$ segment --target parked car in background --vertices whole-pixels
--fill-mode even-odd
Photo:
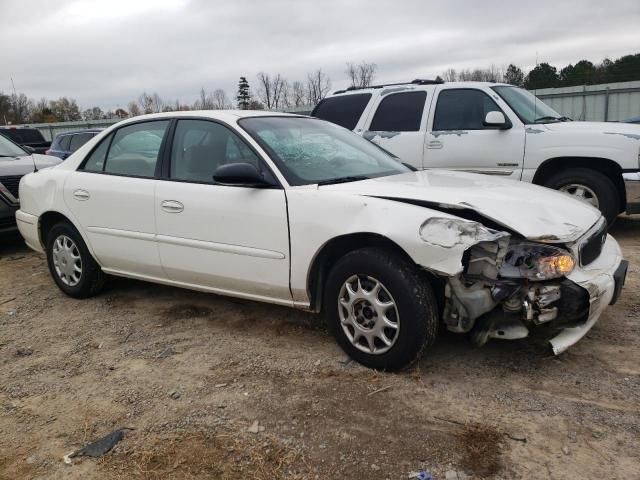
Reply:
[[[46,141],[39,129],[22,127],[18,128],[12,127],[4,127],[0,129],[0,135],[3,135],[19,145],[27,147],[34,153],[41,154],[45,154],[47,149],[51,146],[51,142]]]
[[[57,135],[49,148],[46,152],[46,154],[55,156],[64,160],[88,141],[100,132],[103,129],[89,129],[83,130],[62,133]]]
[[[352,88],[336,92],[319,103],[312,112],[313,116],[334,122],[363,136],[419,169],[443,168],[467,171],[505,177],[541,185],[568,193],[600,209],[610,225],[620,212],[640,213],[640,199],[626,183],[622,173],[640,172],[640,126],[621,123],[589,122],[574,122],[562,116],[526,90],[505,84],[474,82],[451,82],[416,80],[407,84],[382,85],[359,89]]]
[[[560,353],[584,336],[621,291],[628,267],[615,240],[606,233],[606,222],[598,210],[571,197],[541,187],[483,175],[446,171],[415,171],[360,136],[328,122],[312,118],[268,112],[234,111],[189,111],[142,116],[120,122],[88,142],[68,160],[53,168],[24,176],[20,184],[21,206],[15,217],[28,246],[46,254],[51,276],[65,294],[82,299],[100,292],[106,273],[325,313],[340,346],[357,361],[374,368],[393,370],[412,364],[434,341],[441,326],[458,333],[469,333],[478,346],[490,338],[521,339],[534,330],[550,332],[552,351]]]
[[[625,122],[623,123],[627,123],[640,124],[640,116],[636,116],[638,117],[633,117],[623,121]]]
[[[60,164],[60,160],[54,157],[33,154],[0,134],[0,238],[17,233],[15,213],[19,205],[19,181],[27,173],[33,172],[35,168],[40,169]]]

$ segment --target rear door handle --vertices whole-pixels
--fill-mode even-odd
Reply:
[[[437,140],[432,140],[428,142],[427,148],[430,149],[439,149],[443,148],[443,144],[441,141]]]
[[[165,212],[170,213],[179,213],[183,211],[184,209],[184,205],[180,202],[173,200],[166,200],[161,202],[161,207]]]
[[[73,197],[77,200],[81,201],[85,201],[89,199],[90,195],[88,191],[80,189],[73,191]]]

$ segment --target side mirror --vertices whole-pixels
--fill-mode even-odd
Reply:
[[[487,113],[487,114],[483,123],[484,126],[493,127],[500,129],[508,129],[512,127],[511,123],[507,120],[502,112],[496,111],[491,111]]]
[[[24,146],[21,147],[28,152],[26,153],[33,154],[35,153],[35,149],[33,147],[24,145]]]
[[[265,179],[263,174],[253,165],[249,163],[231,163],[222,165],[215,170],[213,178],[218,184],[234,186],[241,186],[259,188],[266,188],[274,186]]]

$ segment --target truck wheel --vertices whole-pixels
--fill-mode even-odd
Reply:
[[[47,237],[46,253],[49,270],[57,286],[66,294],[75,298],[85,298],[95,295],[103,288],[105,276],[100,267],[90,254],[81,236],[73,226],[65,222],[61,222],[52,227]]]
[[[545,186],[567,193],[582,201],[591,205],[599,209],[605,217],[609,225],[612,225],[620,211],[620,203],[618,191],[612,181],[605,175],[595,170],[584,168],[573,168],[561,172],[554,175],[546,181]]]
[[[375,248],[364,248],[349,253],[339,259],[328,275],[324,298],[324,310],[329,327],[343,350],[353,359],[370,368],[393,371],[408,367],[420,358],[423,351],[434,343],[437,334],[439,319],[437,303],[431,286],[419,273],[415,265],[394,252]]]

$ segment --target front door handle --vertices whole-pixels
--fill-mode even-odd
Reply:
[[[180,202],[173,200],[166,200],[161,202],[161,207],[165,212],[170,213],[179,213],[183,211],[184,209],[184,205]]]
[[[73,191],[73,197],[77,200],[81,201],[85,201],[89,199],[90,195],[88,191],[80,189]]]
[[[443,144],[441,141],[437,140],[432,140],[428,142],[427,148],[430,149],[439,149],[443,148]]]

